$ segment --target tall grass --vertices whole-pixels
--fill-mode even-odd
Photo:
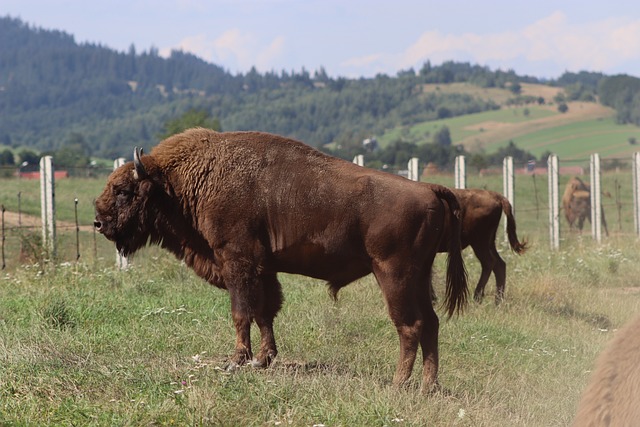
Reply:
[[[418,426],[431,425],[492,426],[567,426],[596,356],[618,327],[640,309],[640,262],[636,240],[613,238],[597,247],[588,236],[566,242],[561,252],[549,252],[545,245],[535,245],[524,257],[511,254],[503,244],[499,248],[508,265],[506,300],[499,308],[492,303],[493,280],[489,283],[487,303],[470,305],[466,313],[440,325],[441,391],[430,396],[419,393],[420,365],[416,369],[408,387],[399,390],[390,385],[398,354],[398,337],[388,318],[380,292],[372,277],[367,277],[345,288],[333,304],[321,282],[297,276],[281,275],[286,301],[275,325],[280,353],[273,367],[265,370],[243,369],[230,375],[223,368],[235,342],[227,293],[209,287],[167,254],[152,248],[143,251],[129,271],[120,272],[109,266],[66,263],[44,271],[29,266],[4,274],[0,282],[0,423],[22,425],[340,425]],[[479,276],[479,267],[470,250],[464,253],[472,287]],[[443,295],[444,258],[437,257],[434,283],[438,294]]]
[[[368,276],[342,290],[337,303],[332,302],[321,282],[302,277],[281,274],[286,301],[275,325],[280,355],[272,367],[265,370],[242,369],[230,375],[224,369],[226,358],[232,353],[235,340],[228,295],[203,283],[182,264],[157,248],[148,248],[135,258],[129,271],[114,270],[114,247],[99,235],[97,256],[83,256],[78,263],[63,257],[63,262],[12,268],[0,275],[0,425],[198,425],[455,426],[552,426],[569,424],[594,360],[616,329],[640,309],[640,258],[632,221],[630,172],[606,173],[602,187],[607,192],[618,186],[622,202],[620,217],[614,199],[604,199],[611,236],[596,246],[587,230],[581,235],[564,231],[560,252],[548,251],[546,177],[517,177],[516,212],[519,236],[528,236],[533,248],[523,256],[513,255],[498,232],[499,249],[508,267],[506,301],[497,308],[492,302],[495,289],[491,278],[484,304],[471,304],[464,315],[442,323],[440,333],[440,391],[429,396],[419,393],[421,370],[418,362],[409,386],[398,390],[390,385],[399,351],[398,339],[374,279]],[[101,192],[102,180],[68,180],[69,188],[57,189],[61,201],[71,189],[82,199]],[[501,177],[473,177],[472,185],[501,191]],[[470,249],[464,252],[472,288],[481,270]],[[434,282],[437,293],[443,295],[444,256],[436,259]],[[429,178],[450,185],[453,177],[439,176]],[[83,246],[91,245],[91,233],[84,233]],[[0,192],[16,192],[3,186]],[[68,217],[60,207],[60,218]],[[91,220],[93,211],[83,213]]]

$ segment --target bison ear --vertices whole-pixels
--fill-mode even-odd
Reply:
[[[137,180],[141,180],[147,177],[148,175],[140,158],[143,153],[143,148],[134,147],[134,167],[135,165],[134,174],[134,178]]]

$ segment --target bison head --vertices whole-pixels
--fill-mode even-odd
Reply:
[[[109,177],[105,188],[100,196],[95,202],[96,216],[94,223],[95,228],[108,239],[114,242],[119,252],[125,256],[133,253],[145,245],[153,236],[158,212],[157,208],[162,201],[162,178],[150,156],[141,157],[143,151],[136,148],[134,152],[134,161],[125,164],[114,171]]]

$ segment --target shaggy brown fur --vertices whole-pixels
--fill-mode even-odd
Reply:
[[[577,226],[578,231],[582,231],[585,219],[591,222],[591,208],[590,185],[585,183],[579,177],[572,177],[566,185],[562,200],[563,207],[566,219],[569,224],[570,229],[573,229],[574,225]],[[601,206],[602,227],[603,225],[607,237],[608,231],[604,210]]]
[[[504,297],[506,282],[506,264],[497,251],[495,243],[497,230],[503,213],[505,214],[507,223],[507,234],[511,249],[518,254],[523,254],[528,248],[526,240],[520,242],[517,237],[515,220],[510,202],[503,196],[497,192],[480,189],[452,189],[461,206],[462,218],[462,226],[461,243],[463,248],[471,246],[482,267],[482,272],[474,292],[474,298],[477,302],[481,302],[484,296],[484,289],[493,270],[496,281],[496,304],[500,303]],[[442,244],[439,251],[446,252],[446,247]]]
[[[598,358],[589,383],[582,396],[573,425],[575,427],[625,427],[637,426],[640,422],[640,316],[629,322],[617,332],[607,347]]]
[[[442,186],[411,182],[397,176],[357,166],[349,162],[326,155],[299,142],[270,134],[254,132],[235,132],[223,133],[197,128],[168,138],[153,149],[150,155],[138,156],[112,173],[102,194],[96,201],[96,228],[116,245],[123,255],[131,254],[149,242],[167,248],[211,284],[229,290],[237,340],[231,365],[242,365],[251,361],[253,354],[250,339],[250,327],[255,321],[261,334],[260,348],[253,365],[268,366],[277,353],[272,324],[284,300],[277,272],[295,273],[326,280],[333,294],[351,282],[373,272],[386,300],[389,314],[399,334],[401,350],[393,383],[402,384],[410,377],[419,344],[423,354],[423,387],[430,389],[437,381],[439,320],[432,306],[429,290],[432,265],[441,242],[446,216],[451,223],[445,306],[450,316],[463,309],[467,296],[467,285],[460,245],[459,205],[453,192]]]

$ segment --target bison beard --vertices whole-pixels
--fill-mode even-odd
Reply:
[[[231,364],[242,365],[252,362],[253,354],[250,339],[250,327],[254,321],[260,330],[260,348],[252,364],[267,367],[277,354],[272,324],[284,300],[277,272],[299,274],[326,280],[334,297],[342,287],[372,272],[381,289],[400,339],[400,357],[394,378],[394,384],[403,384],[410,376],[420,344],[423,356],[423,388],[429,391],[437,382],[439,321],[433,307],[429,290],[433,261],[441,243],[446,216],[450,226],[445,307],[449,316],[462,310],[467,301],[467,285],[460,245],[459,205],[453,193],[445,187],[413,182],[400,177],[369,169],[326,155],[299,142],[270,134],[254,132],[222,133],[196,128],[166,139],[145,156],[136,150],[133,160],[112,173],[101,196],[96,201],[96,228],[125,254],[133,253],[148,242],[164,247],[181,259],[206,281],[229,292],[237,340]]]

